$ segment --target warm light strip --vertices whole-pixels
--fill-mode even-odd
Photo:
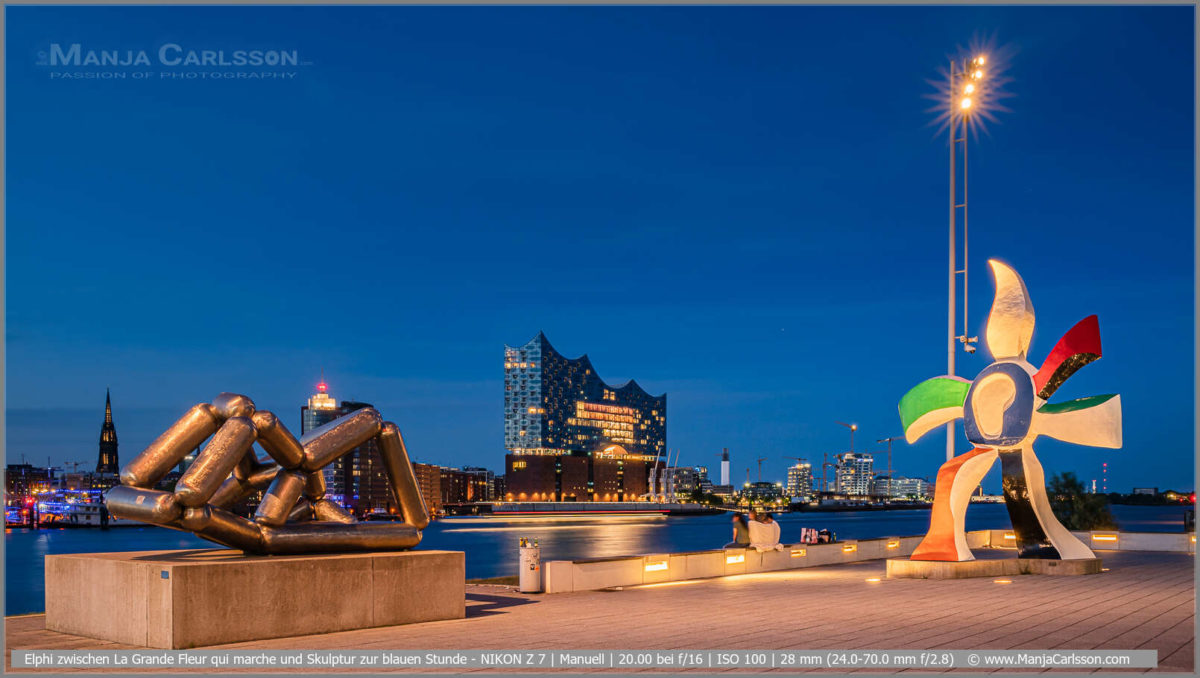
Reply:
[[[726,557],[726,563],[729,564],[742,563],[746,560],[744,554],[739,554],[735,555],[730,555]]]
[[[1011,584],[1013,580],[1005,579],[994,580],[995,585],[996,584]]]
[[[1003,536],[1005,540],[1015,540],[1015,535],[1012,533],[1007,533]]]
[[[794,558],[806,556],[806,549],[794,549],[790,551],[790,556]]]
[[[857,544],[845,544],[842,549],[844,553],[851,553],[857,550]]]
[[[1097,541],[1114,542],[1118,541],[1118,535],[1092,535],[1092,540]]]
[[[877,577],[873,577],[875,578],[869,578],[865,580],[866,582],[873,583],[877,583],[881,581],[881,579]]]
[[[898,548],[900,545],[900,540],[892,540],[887,543],[886,548],[891,549]]]
[[[669,566],[667,561],[657,561],[655,562],[647,563],[643,569],[648,572],[653,571],[660,571],[667,570]]]

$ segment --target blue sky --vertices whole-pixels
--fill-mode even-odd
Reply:
[[[1039,317],[1030,357],[1037,366],[1061,334],[1086,315],[1099,313],[1106,357],[1073,376],[1055,400],[1119,391],[1125,408],[1125,449],[1112,451],[1039,441],[1047,472],[1070,470],[1090,480],[1107,460],[1110,488],[1194,486],[1193,17],[1192,8],[404,8],[155,8],[7,7],[7,459],[95,464],[105,387],[112,387],[121,458],[127,461],[191,404],[226,390],[244,392],[294,425],[323,368],[334,397],[371,401],[402,428],[416,459],[439,464],[502,465],[502,351],[543,331],[565,356],[588,353],[603,378],[668,393],[668,445],[687,463],[713,463],[722,446],[731,448],[736,479],[760,456],[771,479],[782,479],[787,457],[846,451],[848,434],[835,420],[859,422],[859,451],[900,430],[895,403],[911,385],[944,371],[947,143],[928,111],[938,69],[974,39],[991,38],[1008,53],[1008,109],[971,147],[971,324],[980,335],[992,292],[984,259],[1003,257],[1025,277]],[[156,50],[168,42],[190,49],[287,49],[306,61],[289,80],[53,80],[38,52],[77,42],[85,49]],[[944,456],[944,436],[893,450],[899,472],[932,478]],[[988,362],[981,354],[960,358],[960,375],[971,377]]]

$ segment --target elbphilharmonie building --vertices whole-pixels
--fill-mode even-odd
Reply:
[[[586,355],[571,360],[558,353],[541,332],[529,342],[519,347],[505,347],[505,445],[509,452],[506,459],[506,499],[516,501],[632,501],[646,494],[649,468],[666,450],[666,395],[651,396],[633,380],[616,388],[601,380]]]

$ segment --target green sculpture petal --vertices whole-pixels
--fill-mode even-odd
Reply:
[[[1116,396],[1116,394],[1097,395],[1055,404],[1047,403],[1036,410],[1041,413],[1050,414],[1055,414],[1091,408],[1101,405]]]
[[[958,377],[943,376],[929,379],[919,384],[903,396],[899,403],[899,412],[906,436],[911,442],[936,426],[962,416],[962,410],[971,382]]]

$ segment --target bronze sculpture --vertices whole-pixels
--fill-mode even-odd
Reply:
[[[120,471],[121,483],[106,494],[106,506],[114,516],[192,532],[205,539],[253,554],[286,554],[410,549],[418,544],[430,519],[398,426],[384,420],[375,408],[362,408],[311,431],[298,440],[270,411],[256,410],[253,402],[244,395],[223,393],[211,402],[194,406]],[[394,499],[403,518],[403,523],[362,523],[325,495],[324,467],[372,438],[377,442]],[[173,492],[152,489],[180,460],[211,436],[209,442],[178,481]],[[264,495],[252,520],[234,514],[229,507],[260,490]],[[261,461],[252,447],[257,442],[270,458]]]

